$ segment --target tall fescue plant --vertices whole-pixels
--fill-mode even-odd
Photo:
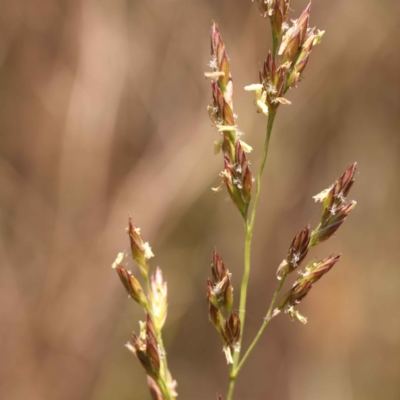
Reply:
[[[222,153],[223,166],[221,186],[212,190],[219,193],[225,186],[244,223],[245,240],[244,245],[244,267],[238,309],[234,307],[233,290],[230,273],[216,249],[212,253],[211,274],[206,286],[209,318],[221,338],[223,350],[229,370],[229,387],[225,399],[232,400],[238,375],[270,322],[281,313],[304,324],[308,321],[296,308],[313,287],[340,259],[340,255],[330,255],[320,261],[312,260],[301,270],[310,249],[333,236],[356,205],[356,201],[348,201],[347,196],[356,178],[356,163],[352,164],[331,186],[314,196],[314,200],[322,204],[320,223],[313,229],[308,225],[294,236],[277,270],[277,286],[258,332],[247,349],[241,349],[245,323],[247,293],[250,273],[251,247],[263,172],[265,168],[274,121],[281,105],[286,107],[292,103],[286,98],[289,91],[299,85],[314,47],[320,43],[325,32],[309,26],[311,3],[307,7],[297,20],[290,20],[290,0],[256,0],[262,16],[271,23],[272,49],[268,53],[259,71],[259,82],[246,86],[245,90],[255,92],[255,108],[266,120],[265,144],[261,154],[261,165],[254,179],[247,156],[252,150],[251,146],[241,140],[233,105],[233,84],[230,69],[230,62],[217,24],[213,22],[211,30],[211,51],[210,70],[204,74],[211,82],[212,101],[208,109],[208,114],[219,136],[215,144],[215,153]],[[131,342],[125,346],[137,356],[145,371],[152,400],[171,400],[177,398],[176,383],[168,368],[166,353],[162,338],[162,331],[167,315],[167,285],[159,268],[151,274],[149,261],[153,256],[150,246],[143,239],[139,230],[130,219],[127,230],[130,241],[130,255],[139,267],[144,287],[124,266],[125,253],[120,253],[113,265],[130,297],[142,307],[145,313],[145,321],[140,323],[139,334],[133,334]],[[287,276],[297,270],[299,275],[291,287],[281,296]],[[223,396],[218,394],[218,399],[222,400]]]

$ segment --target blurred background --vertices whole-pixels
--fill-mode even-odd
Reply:
[[[234,102],[240,129],[245,132],[244,140],[255,148],[251,156],[253,172],[259,167],[266,119],[254,111],[253,96],[242,89],[257,80],[258,66],[271,46],[269,24],[250,0],[74,0],[57,2],[49,0],[1,0],[0,19],[0,398],[10,400],[147,400],[149,396],[144,374],[138,360],[124,348],[143,313],[127,296],[115,272],[110,267],[118,252],[128,249],[127,218],[130,213],[156,254],[151,266],[161,265],[169,285],[169,314],[164,333],[171,371],[178,382],[179,399],[201,400],[214,399],[217,391],[227,392],[227,370],[219,338],[208,319],[205,292],[213,246],[217,246],[238,290],[242,274],[244,233],[241,218],[224,191],[216,195],[210,189],[220,183],[221,155],[213,156],[213,143],[218,137],[210,122],[205,108],[211,101],[210,86],[203,75],[209,61],[209,33],[212,20],[217,20],[230,57],[235,91]],[[275,273],[295,234],[309,222],[315,226],[321,209],[311,197],[330,185],[354,160],[359,164],[359,176],[350,196],[358,201],[357,208],[335,238],[311,251],[310,256],[322,258],[335,252],[344,253],[341,261],[314,289],[299,308],[310,319],[305,327],[281,315],[271,324],[238,380],[236,398],[246,400],[367,400],[400,398],[400,276],[399,255],[400,227],[399,8],[399,1],[313,0],[311,24],[327,31],[321,45],[314,49],[302,83],[287,96],[294,104],[280,107],[275,126],[262,191],[253,244],[252,266],[244,344],[245,348],[258,329],[276,285]],[[306,7],[306,0],[292,0],[293,19]]]

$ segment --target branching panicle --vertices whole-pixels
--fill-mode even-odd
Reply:
[[[251,246],[261,185],[261,180],[267,158],[273,126],[280,105],[291,105],[290,101],[285,97],[289,89],[296,87],[303,75],[314,46],[320,43],[324,32],[309,26],[311,7],[310,3],[297,20],[289,20],[290,0],[256,0],[261,14],[271,22],[272,48],[268,53],[259,71],[259,82],[245,87],[245,91],[255,91],[255,103],[257,111],[267,117],[265,142],[259,170],[255,178],[250,170],[248,154],[253,149],[239,138],[243,133],[238,130],[233,105],[233,86],[230,65],[225,46],[216,23],[211,24],[211,58],[208,64],[211,70],[204,75],[211,80],[211,103],[208,107],[209,116],[220,137],[214,144],[215,154],[222,150],[223,170],[220,174],[223,182],[220,187],[212,190],[218,192],[224,184],[232,201],[243,219],[245,228],[244,268],[240,289],[239,309],[235,311],[231,275],[215,248],[211,264],[211,277],[206,284],[209,318],[221,339],[223,352],[230,367],[229,387],[226,400],[232,400],[237,376],[271,320],[279,314],[286,313],[292,321],[297,320],[304,324],[308,321],[296,308],[314,286],[338,261],[341,255],[332,255],[318,262],[310,261],[302,272],[300,268],[312,248],[333,236],[356,205],[355,201],[346,201],[356,176],[356,162],[352,165],[329,187],[314,197],[315,201],[322,202],[322,212],[318,226],[312,230],[308,225],[295,235],[277,271],[278,284],[257,334],[242,356],[241,349],[245,323],[247,291],[250,273]],[[140,322],[140,335],[133,333],[131,342],[125,345],[139,360],[145,371],[152,400],[173,400],[177,398],[176,383],[169,371],[161,332],[166,322],[168,302],[167,284],[159,267],[151,274],[149,260],[154,256],[148,243],[143,241],[140,231],[129,218],[127,231],[129,236],[131,255],[139,269],[144,285],[124,266],[124,253],[119,254],[113,266],[130,297],[142,308],[146,316],[146,322]],[[299,277],[285,294],[279,298],[287,277],[295,270],[299,271]],[[222,395],[217,394],[217,400],[222,400]]]
[[[124,258],[124,253],[120,253],[112,266],[117,272],[128,294],[142,307],[146,314],[146,322],[140,322],[140,335],[133,333],[131,342],[125,346],[137,356],[147,375],[147,380],[152,398],[156,400],[172,400],[176,398],[177,394],[175,389],[176,383],[169,372],[161,332],[167,316],[167,285],[163,278],[161,269],[157,268],[154,274],[149,278],[150,267],[149,259],[154,256],[148,243],[143,241],[140,231],[129,218],[127,231],[129,235],[132,258],[137,264],[146,284],[146,295],[137,278],[122,265]]]
[[[229,65],[225,58],[225,48],[215,24],[212,29],[212,64],[214,71],[205,75],[213,80],[212,85],[213,104],[209,108],[211,119],[223,136],[221,145],[224,155],[224,170],[221,175],[233,202],[244,219],[246,232],[244,272],[240,293],[240,334],[237,339],[238,344],[230,371],[230,382],[227,400],[232,400],[237,375],[271,319],[282,311],[288,314],[291,319],[306,323],[307,319],[294,308],[308,293],[321,276],[330,270],[340,256],[331,256],[318,263],[310,263],[291,289],[278,303],[278,307],[274,308],[288,275],[299,268],[313,246],[331,237],[355,207],[355,202],[346,203],[346,197],[354,181],[355,163],[329,188],[315,198],[323,203],[323,210],[320,223],[313,231],[308,225],[293,238],[286,256],[278,268],[277,275],[280,282],[272,300],[259,332],[242,358],[240,360],[240,346],[243,332],[247,291],[250,269],[250,259],[251,243],[260,190],[261,178],[266,161],[273,124],[280,105],[292,104],[285,96],[289,89],[297,86],[306,68],[313,47],[321,42],[324,32],[309,26],[311,5],[307,6],[298,19],[289,24],[290,0],[257,0],[258,7],[262,15],[270,20],[272,36],[272,47],[259,71],[259,82],[245,87],[246,91],[254,91],[257,111],[268,117],[267,130],[263,156],[260,169],[257,176],[255,195],[251,196],[253,179],[248,167],[247,159],[237,138],[235,123],[231,96],[225,97],[226,85],[232,84]],[[226,356],[229,364],[231,352],[227,352],[228,336],[234,337],[232,328],[229,324],[234,314],[228,319],[224,319],[221,297],[224,293],[223,289],[230,279],[223,280],[222,265],[214,255],[213,281],[208,280],[207,285],[210,318],[222,337]],[[249,208],[253,197],[254,204],[249,218]]]

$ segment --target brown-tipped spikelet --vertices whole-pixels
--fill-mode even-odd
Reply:
[[[348,204],[340,207],[336,209],[331,209],[329,212],[325,213],[318,228],[314,232],[313,230],[310,246],[314,246],[330,238],[337,230],[345,220],[356,205],[356,201],[352,201]]]
[[[146,310],[148,310],[148,301],[138,280],[128,271],[120,264],[125,254],[120,253],[117,258],[113,265],[113,268],[116,269],[121,281],[122,282],[130,297],[136,301],[139,304]]]
[[[133,223],[130,217],[128,226],[127,231],[129,235],[132,255],[134,261],[138,264],[141,274],[146,278],[148,274],[148,268],[149,270],[148,261],[149,259],[154,256],[148,243],[143,242],[140,232],[140,228],[136,227]]]
[[[236,130],[234,116],[232,109],[228,102],[226,101],[220,88],[217,82],[215,81],[211,83],[213,104],[208,107],[209,115],[214,125],[222,135],[220,146],[222,148],[224,156],[228,157],[232,161],[234,160],[236,137]]]
[[[322,202],[324,211],[334,206],[338,207],[344,203],[348,194],[356,179],[357,162],[348,167],[345,171],[328,189],[326,189],[314,197],[316,202]]]
[[[231,283],[231,276],[230,271],[226,269],[222,260],[215,249],[214,250],[213,257],[211,266],[212,276],[212,281],[208,280],[207,282],[208,288],[208,296],[209,300],[213,302],[218,309],[221,309],[229,313],[231,311],[233,303],[233,289]]]
[[[233,362],[232,353],[238,348],[240,339],[241,325],[239,316],[237,312],[231,312],[233,301],[233,290],[230,279],[231,275],[224,265],[222,260],[214,248],[213,258],[211,266],[212,278],[207,280],[207,295],[209,307],[209,316],[211,321],[219,333],[223,343],[223,348],[228,364]]]
[[[237,141],[236,146],[235,158],[235,162],[233,178],[241,192],[242,197],[244,202],[247,204],[250,202],[253,183],[253,179],[252,174],[249,168],[249,164],[244,150],[240,141]]]
[[[157,340],[153,322],[149,314],[147,314],[146,323],[140,322],[141,328],[139,337],[133,332],[132,339],[132,345],[128,345],[128,348],[132,347],[142,365],[149,376],[156,380],[158,379],[160,372],[160,364],[161,366],[159,351],[159,346]]]
[[[211,33],[211,51],[212,59],[210,63],[211,68],[213,68],[214,72],[222,72],[218,78],[218,84],[223,94],[225,99],[232,108],[232,101],[233,89],[229,63],[227,53],[226,55],[225,46],[222,40],[217,24],[214,22],[212,26]]]
[[[238,345],[240,340],[241,324],[240,319],[238,314],[235,310],[226,321],[225,323],[223,337],[226,343],[230,348],[232,353],[236,349]]]
[[[340,257],[340,255],[333,255],[317,263],[312,262],[306,269],[305,273],[295,282],[291,290],[283,297],[278,306],[278,310],[282,310],[286,308],[294,306],[300,303],[300,302],[308,293],[316,282],[333,267]]]
[[[246,217],[249,203],[250,203],[253,180],[248,161],[240,141],[237,140],[235,152],[235,161],[233,165],[226,155],[224,159],[225,165],[225,169],[221,174],[222,177],[227,187],[228,192],[232,200],[244,218]]]
[[[328,239],[333,235],[355,207],[357,202],[351,201],[346,205],[346,198],[355,180],[355,176],[357,164],[354,163],[337,179],[331,187],[314,196],[315,201],[322,201],[323,209],[320,225],[313,231],[311,236],[310,247],[314,246]]]
[[[275,2],[271,2],[271,6],[273,6],[270,13],[272,33],[273,37],[278,40],[280,39],[287,25],[289,18],[290,4],[290,0],[276,0]]]
[[[308,62],[309,57],[312,50],[313,46],[319,44],[325,32],[323,31],[319,31],[315,34],[315,28],[311,28],[313,29],[308,30],[304,42],[299,50],[295,59],[292,64],[289,75],[286,82],[285,88],[285,92],[290,88],[296,87],[306,66]]]
[[[294,237],[289,248],[287,256],[285,260],[283,260],[278,269],[277,274],[278,279],[280,279],[284,276],[294,271],[301,263],[308,253],[310,240],[310,227],[308,226],[298,234]]]
[[[220,175],[227,188],[229,194],[233,202],[236,206],[240,212],[243,217],[246,212],[246,205],[241,194],[241,189],[240,182],[235,180],[234,173],[235,175],[235,168],[228,157],[224,155],[224,164],[225,168]]]
[[[212,277],[214,282],[218,282],[222,280],[228,273],[221,258],[220,257],[216,249],[214,248],[213,256],[211,266]]]
[[[305,40],[308,29],[309,17],[311,4],[309,4],[300,16],[287,31],[283,37],[281,45],[279,49],[279,53],[283,58],[283,63],[288,62],[292,62],[303,44]]]

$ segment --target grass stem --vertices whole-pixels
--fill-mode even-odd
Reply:
[[[251,214],[250,221],[247,219],[245,222],[245,228],[246,234],[245,243],[244,272],[241,285],[240,294],[239,316],[241,323],[241,336],[239,346],[240,349],[242,341],[244,329],[247,294],[248,283],[250,274],[251,254],[251,244],[257,208],[259,200],[261,185],[261,179],[265,166],[267,158],[272,130],[273,125],[276,113],[273,112],[269,114],[266,132],[266,136],[263,155],[259,171],[258,172],[256,180],[256,189],[254,203]],[[227,398],[227,400],[232,400],[238,369],[237,371],[240,359],[240,352],[235,352],[233,358],[233,364],[231,368],[230,383]]]

